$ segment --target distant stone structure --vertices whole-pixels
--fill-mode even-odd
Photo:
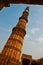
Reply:
[[[43,65],[43,58],[39,59],[36,59],[38,60],[32,59],[31,65]]]
[[[0,0],[0,10],[4,7],[10,7],[10,4],[17,4],[21,3],[26,4],[32,4],[43,5],[43,0]]]
[[[33,59],[31,55],[23,54],[22,53],[21,64],[22,65],[43,65],[43,58],[39,59]]]
[[[24,11],[22,15],[19,19],[18,24],[17,23],[16,28],[15,26],[12,30],[12,32],[5,46],[4,45],[4,49],[3,49],[1,54],[0,55],[0,65],[19,65],[20,55],[21,57],[21,52],[23,44],[24,37],[26,33],[26,29],[25,31],[26,27],[26,25],[28,21],[29,8],[28,6]]]
[[[23,65],[31,65],[32,60],[32,56],[30,55],[22,54],[21,60],[22,64]]]

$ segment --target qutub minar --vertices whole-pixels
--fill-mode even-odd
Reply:
[[[17,23],[16,28],[15,26],[12,30],[12,32],[7,42],[6,41],[6,46],[5,44],[4,48],[0,54],[0,65],[43,65],[43,58],[38,60],[36,60],[32,59],[32,56],[30,55],[22,54],[22,58],[21,56],[21,54],[23,43],[24,37],[26,34],[26,25],[28,21],[29,7],[27,7],[24,11],[22,15],[19,19],[18,24]],[[20,60],[21,59],[21,62]],[[42,61],[42,62],[41,63],[41,61]],[[21,58],[20,58],[20,57],[21,57]]]
[[[19,19],[18,24],[17,23],[16,28],[15,26],[12,30],[12,32],[5,46],[4,45],[4,49],[3,49],[1,54],[0,55],[0,65],[19,65],[20,55],[21,57],[21,52],[23,44],[24,37],[26,33],[26,29],[25,31],[26,27],[26,25],[28,21],[29,8],[27,7],[24,11],[22,15]]]

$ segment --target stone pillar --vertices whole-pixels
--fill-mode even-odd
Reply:
[[[26,23],[28,22],[28,18],[29,8],[27,7],[24,11],[22,15],[19,19],[18,24],[17,23],[16,28],[15,26],[12,30],[12,32],[5,46],[4,45],[4,49],[2,51],[0,61],[0,65],[19,65],[19,62],[22,48],[23,44],[24,37],[26,33],[26,29],[25,31],[26,27]]]

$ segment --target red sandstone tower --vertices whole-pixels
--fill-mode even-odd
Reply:
[[[17,23],[16,28],[15,26],[12,30],[12,32],[5,46],[4,45],[4,49],[3,49],[1,54],[0,55],[0,65],[19,65],[19,62],[22,48],[24,37],[26,33],[25,28],[26,30],[26,24],[28,21],[29,8],[27,7],[24,11],[22,15],[19,19],[18,24]]]

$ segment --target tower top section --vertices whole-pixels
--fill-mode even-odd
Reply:
[[[28,13],[29,11],[29,7],[26,7],[25,11]]]
[[[23,13],[25,13],[29,14],[29,7],[26,7]]]
[[[19,18],[20,19],[18,20],[23,19],[27,22],[28,22],[28,17],[29,11],[29,7],[26,7],[22,14],[23,15]]]

